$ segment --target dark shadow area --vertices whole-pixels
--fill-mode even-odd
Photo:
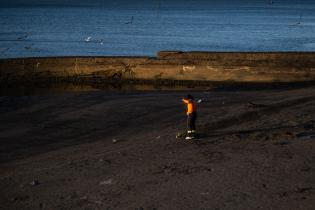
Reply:
[[[91,78],[85,78],[72,77],[68,78],[59,78],[39,79],[34,82],[33,80],[23,82],[19,81],[13,82],[1,82],[0,87],[0,96],[21,95],[28,95],[49,94],[67,92],[92,91],[117,91],[121,92],[142,91],[218,91],[216,92],[225,91],[251,91],[274,90],[289,90],[303,88],[314,87],[315,85],[313,81],[307,82],[296,82],[290,83],[282,82],[266,83],[244,82],[227,82],[205,81],[198,81],[162,80],[109,80],[102,78],[95,77]]]

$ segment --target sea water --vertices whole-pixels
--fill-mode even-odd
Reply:
[[[190,9],[186,7],[182,8],[130,8],[126,9],[99,7],[20,7],[0,8],[0,58],[64,56],[155,56],[156,52],[163,50],[196,51],[315,51],[315,4],[296,6],[279,5],[275,4],[270,5],[266,4],[262,6],[241,7],[235,6],[220,6],[203,8],[201,4],[199,8]]]

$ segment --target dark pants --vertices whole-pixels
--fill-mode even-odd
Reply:
[[[196,126],[195,126],[197,115],[197,114],[198,113],[194,112],[188,115],[187,116],[187,128],[189,131],[196,130]]]

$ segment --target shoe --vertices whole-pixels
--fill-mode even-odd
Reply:
[[[185,138],[186,140],[190,140],[194,138],[190,136],[186,136]]]

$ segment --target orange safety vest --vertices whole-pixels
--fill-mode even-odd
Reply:
[[[194,101],[183,99],[183,101],[187,106],[187,115],[192,114],[190,113],[196,112],[196,106]]]

